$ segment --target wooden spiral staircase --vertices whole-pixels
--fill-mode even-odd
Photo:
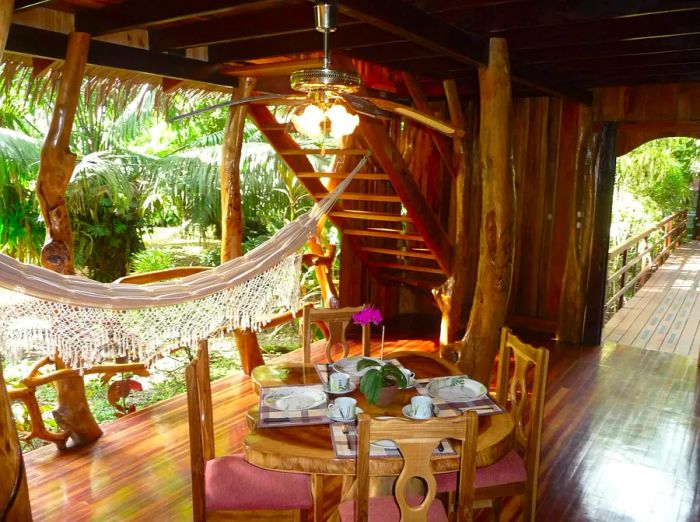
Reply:
[[[269,142],[315,200],[321,199],[353,169],[362,156],[370,154],[370,159],[336,204],[329,217],[342,233],[355,254],[374,276],[381,280],[398,282],[431,289],[442,283],[451,271],[451,245],[440,221],[423,194],[384,124],[370,118],[362,118],[360,125],[352,137],[339,149],[303,149],[289,133],[290,124],[279,123],[269,108],[259,105],[250,105],[247,112]],[[331,172],[320,172],[315,169],[308,156],[322,153],[336,155]]]

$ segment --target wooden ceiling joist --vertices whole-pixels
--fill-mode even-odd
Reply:
[[[14,11],[16,12],[32,8],[41,6],[43,4],[47,4],[52,0],[15,0],[14,5]]]
[[[476,66],[485,66],[488,39],[459,29],[454,26],[436,19],[425,22],[429,15],[424,11],[402,0],[383,0],[379,2],[368,0],[344,0],[339,6],[339,11],[366,23],[374,25],[388,32],[461,62]],[[540,75],[533,77],[525,70],[511,65],[512,80],[535,87],[545,93],[568,98],[590,105],[592,101],[592,93],[586,90],[576,88],[556,79],[556,75],[550,74],[546,80]]]
[[[122,69],[172,78],[202,82],[229,87],[238,86],[238,78],[221,75],[216,68],[200,61],[179,56],[163,54],[155,54],[146,50],[93,40],[89,48],[88,64],[92,65]],[[12,24],[5,51],[38,57],[61,60],[65,59],[65,51],[67,44],[67,35],[61,33]]]
[[[76,15],[75,20],[76,30],[96,35],[147,27],[158,24],[181,21],[194,17],[199,17],[213,15],[225,12],[230,13],[269,8],[270,6],[288,4],[296,0],[147,0],[128,0],[124,2],[109,5],[98,10],[87,10]]]

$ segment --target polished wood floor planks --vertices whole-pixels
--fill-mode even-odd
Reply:
[[[604,342],[615,342],[635,347],[696,357],[700,348],[700,302],[697,295],[700,291],[700,241],[691,241],[677,249],[667,261],[652,276],[645,286],[618,311],[606,325],[603,336]]]
[[[677,355],[610,344],[600,347],[584,348],[550,343],[551,354],[542,448],[538,521],[670,521],[687,522],[700,520],[700,393],[695,360]],[[49,446],[25,455],[33,512],[37,521],[191,521],[188,438],[184,397],[177,397],[106,425],[104,437],[91,447],[64,454]],[[257,400],[247,377],[233,376],[212,383],[217,455],[238,451],[247,430],[244,420],[245,413]],[[432,341],[412,340],[387,343],[387,352],[396,349],[436,350]],[[501,521],[517,521],[520,514],[519,498],[504,503]],[[478,520],[490,520],[486,511],[478,513]],[[339,481],[330,482],[331,488],[340,488]],[[284,357],[298,360],[298,353]],[[326,511],[330,514],[331,494]]]

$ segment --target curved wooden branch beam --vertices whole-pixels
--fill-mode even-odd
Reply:
[[[36,186],[37,196],[46,226],[46,240],[41,253],[42,265],[46,268],[62,274],[74,274],[73,239],[70,221],[64,198],[76,161],[76,155],[69,150],[70,135],[80,93],[87,58],[90,36],[85,33],[71,33],[68,38],[68,47],[51,124],[42,151]]]

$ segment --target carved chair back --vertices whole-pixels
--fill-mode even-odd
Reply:
[[[427,519],[428,511],[436,495],[436,481],[432,471],[431,462],[434,451],[443,439],[453,439],[461,442],[461,451],[459,477],[457,522],[472,520],[472,508],[474,497],[474,482],[476,466],[476,450],[478,431],[478,420],[475,412],[467,412],[457,417],[433,418],[418,423],[398,418],[383,420],[373,419],[366,413],[360,414],[358,420],[358,451],[356,474],[355,516],[357,521],[366,521],[368,516],[369,492],[369,476],[373,475],[369,455],[371,440],[391,440],[395,442],[401,453],[404,462],[402,470],[396,481],[394,488],[395,499],[400,509],[402,522],[423,521]],[[422,479],[428,486],[423,502],[417,505],[411,505],[407,499],[406,488],[413,476]]]
[[[334,348],[341,346],[343,358],[348,356],[349,350],[346,334],[346,329],[352,321],[352,316],[363,309],[363,307],[348,307],[335,309],[323,308],[315,308],[310,303],[304,307],[303,316],[303,331],[302,335],[303,343],[303,362],[307,364],[311,362],[311,345],[313,341],[312,330],[312,323],[320,323],[324,325],[328,333],[324,349],[327,362],[334,362],[333,353]],[[366,356],[370,356],[370,325],[362,325],[362,353]]]
[[[523,342],[508,328],[502,328],[497,380],[497,398],[500,404],[506,405],[514,421],[516,445],[522,453],[527,471],[526,502],[535,502],[539,469],[540,450],[549,354],[547,349],[534,347]],[[512,354],[514,359],[514,372],[510,375],[510,360]]]

